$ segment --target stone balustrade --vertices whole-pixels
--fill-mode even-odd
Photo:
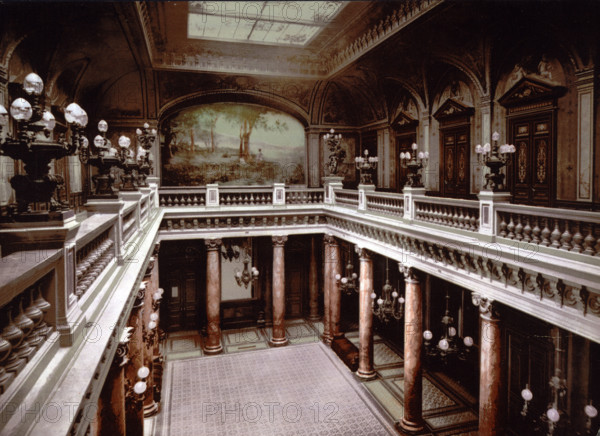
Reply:
[[[358,207],[359,199],[357,191],[346,189],[337,189],[333,192],[335,193],[334,202],[337,206],[338,205],[353,207]]]
[[[415,218],[416,220],[469,231],[478,232],[479,228],[479,201],[468,200],[414,196],[414,202]]]
[[[380,193],[372,192],[366,194],[366,200],[367,210],[402,217],[404,213],[404,198],[400,195],[388,193]]]

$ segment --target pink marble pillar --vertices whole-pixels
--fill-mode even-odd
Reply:
[[[419,279],[414,268],[400,266],[405,276],[405,314],[404,351],[404,413],[400,425],[402,430],[412,433],[421,431],[424,427],[422,415],[422,370],[421,366],[422,340],[422,293]]]
[[[359,255],[360,259],[359,290],[359,366],[356,375],[362,379],[370,379],[376,376],[373,366],[373,316],[370,296],[373,291],[373,265],[370,252],[363,248],[356,246],[356,251]]]
[[[284,245],[287,240],[287,236],[284,235],[280,236],[273,236],[273,268],[272,272],[273,278],[272,294],[273,308],[273,316],[272,337],[269,343],[273,346],[283,346],[288,344],[288,340],[286,336],[285,323],[285,258]]]
[[[205,239],[207,251],[206,290],[207,337],[204,352],[207,354],[217,354],[222,352],[223,348],[221,342],[220,314],[221,292],[221,275],[220,252],[221,239]]]
[[[143,318],[146,289],[146,283],[142,282],[129,319],[128,325],[134,328],[129,343],[129,360],[125,368],[126,415],[126,434],[134,436],[143,436],[144,432],[143,398],[133,393],[133,387],[138,380],[137,374],[139,369],[144,365],[144,352],[145,348],[143,340]]]
[[[331,335],[334,340],[343,336],[340,330],[341,306],[341,289],[340,285],[336,279],[337,274],[342,274],[342,269],[339,244],[335,238],[332,238],[332,242],[330,244],[331,268],[330,281],[330,297],[329,301],[330,313],[330,325]]]
[[[498,436],[504,434],[504,425],[503,403],[501,395],[503,389],[502,376],[502,339],[499,315],[495,306],[491,301],[474,294],[473,301],[480,309],[480,382],[479,405],[479,436]]]
[[[332,267],[331,256],[331,242],[333,239],[333,235],[325,235],[323,239],[324,245],[324,253],[323,257],[324,265],[323,283],[324,287],[324,302],[323,309],[324,307],[323,323],[324,325],[322,337],[323,342],[327,344],[331,344],[332,339],[330,317],[330,306],[331,284],[331,279],[330,281]]]
[[[317,321],[321,319],[318,309],[318,284],[317,261],[317,247],[316,236],[311,236],[311,247],[309,269],[309,308],[310,310],[308,318],[311,321]]]

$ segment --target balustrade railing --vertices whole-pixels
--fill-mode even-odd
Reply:
[[[359,200],[358,195],[358,191],[351,190],[347,189],[334,189],[335,200],[335,204],[345,206],[358,207]]]
[[[271,188],[265,189],[261,188],[252,190],[249,193],[247,189],[233,189],[219,188],[219,204],[225,206],[240,206],[263,205],[268,205],[272,204],[273,192]]]
[[[369,210],[393,215],[402,217],[404,213],[404,199],[401,194],[381,193],[366,193],[366,209]]]
[[[206,189],[201,189],[199,190],[195,189],[193,190],[173,190],[159,191],[159,206],[164,207],[198,206],[205,206],[206,202]]]
[[[136,219],[135,214],[135,209],[129,212],[124,214],[123,219],[123,242],[128,241],[135,231],[136,228],[135,223]]]
[[[312,188],[307,189],[302,189],[286,190],[286,204],[323,204],[324,193],[323,189],[319,188]]]
[[[76,289],[75,294],[79,299],[85,293],[115,256],[114,242],[110,237],[110,229],[107,229],[94,239],[76,251]]]
[[[479,201],[468,200],[428,197],[415,198],[414,204],[415,212],[415,220],[475,232],[479,231]]]
[[[46,316],[52,307],[44,296],[45,283],[48,281],[43,278],[34,285],[26,289],[14,298],[7,304],[0,308],[0,317],[3,321],[3,329],[0,334],[0,394],[4,394],[9,386],[15,378],[25,367],[53,331],[53,327],[46,322]]]
[[[553,209],[521,205],[507,204],[496,206],[498,227],[497,232],[498,236],[526,243],[537,244],[548,247],[593,256],[600,256],[600,214],[596,212],[591,212],[562,209]]]

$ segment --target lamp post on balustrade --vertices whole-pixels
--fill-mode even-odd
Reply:
[[[425,151],[418,151],[418,145],[414,142],[411,146],[412,152],[402,152],[399,154],[401,166],[409,170],[408,178],[407,182],[403,188],[404,202],[404,218],[409,219],[414,219],[415,210],[414,205],[414,195],[420,196],[425,195],[426,190],[422,182],[422,177],[420,171],[428,165],[429,157],[429,152]]]

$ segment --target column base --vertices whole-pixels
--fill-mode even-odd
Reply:
[[[285,346],[289,344],[289,341],[287,337],[283,338],[271,338],[269,341],[269,345],[272,347],[280,347]]]
[[[159,404],[154,401],[153,400],[152,404],[144,406],[144,418],[147,418],[153,416],[158,413],[159,409]]]
[[[219,346],[215,346],[205,347],[204,350],[203,350],[205,354],[209,355],[213,355],[221,353],[223,350],[223,348],[221,344],[217,345]]]
[[[367,381],[375,379],[377,377],[377,373],[373,370],[366,372],[359,369],[355,374],[357,378],[361,381]]]
[[[403,418],[398,422],[395,425],[398,430],[412,434],[418,434],[424,430],[424,422],[416,422],[408,421]]]
[[[321,335],[321,339],[325,344],[330,345],[331,345],[333,338],[333,337],[329,335],[323,335],[325,334]]]
[[[322,317],[321,316],[317,314],[318,315],[309,315],[307,318],[308,321],[316,322],[317,321],[321,321]]]

